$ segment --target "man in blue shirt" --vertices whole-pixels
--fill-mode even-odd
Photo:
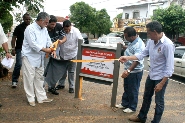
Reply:
[[[116,105],[117,108],[121,108],[125,109],[122,111],[126,113],[131,113],[135,111],[136,111],[138,100],[138,96],[140,84],[140,82],[142,78],[143,73],[143,69],[144,65],[143,64],[143,60],[137,61],[139,60],[134,60],[136,61],[128,61],[124,63],[124,67],[125,71],[123,72],[121,77],[124,78],[124,92],[122,98],[122,103],[118,105]],[[129,56],[134,55],[137,53],[140,53],[145,47],[145,45],[141,38],[137,37],[136,32],[136,30],[132,27],[127,27],[124,31],[124,36],[127,41],[129,41],[128,47],[126,49],[124,53],[125,56]]]
[[[147,116],[147,114],[149,110],[154,92],[155,92],[155,104],[156,102],[154,117],[152,121],[150,122],[155,123],[159,123],[161,119],[164,109],[164,96],[166,87],[168,83],[168,79],[172,76],[174,69],[174,55],[175,48],[171,40],[165,36],[165,35],[162,31],[162,26],[159,22],[155,21],[152,21],[146,25],[148,35],[150,38],[145,49],[140,53],[133,56],[124,56],[120,57],[120,62],[124,63],[128,60],[140,60],[149,55],[150,57],[150,65],[149,74],[146,81],[144,94],[142,106],[139,113],[137,117],[132,117],[128,119],[135,122],[146,122]]]

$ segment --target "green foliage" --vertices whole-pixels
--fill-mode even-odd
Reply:
[[[154,13],[154,14],[152,18],[152,20],[156,20],[160,22],[161,23],[163,27],[163,31],[167,33],[169,33],[173,35],[174,35],[174,33],[178,34],[179,33],[183,33],[185,30],[185,11],[181,6],[177,5],[171,5],[171,6],[165,9],[158,8]]]
[[[42,2],[43,4],[44,0],[0,0],[0,23],[2,23],[2,27],[3,26],[6,33],[7,33],[8,29],[9,31],[10,29],[13,24],[13,18],[10,13],[10,11],[13,11],[13,7],[15,7],[19,8],[21,6],[19,6],[20,4],[23,5],[25,4],[27,7],[27,11],[33,11],[33,10],[38,13],[39,11],[40,13],[40,9],[38,8],[43,8]]]
[[[84,2],[76,2],[76,3],[70,6],[70,10],[71,14],[70,17],[70,21],[74,23],[76,27],[80,29],[81,32],[89,32],[93,34],[97,33],[97,31],[100,34],[111,32],[109,31],[110,29],[112,24],[110,20],[110,16],[108,15],[106,10],[105,9],[99,10],[101,11],[97,11],[95,10],[97,9],[93,8]]]
[[[122,19],[122,14],[124,13],[121,13],[117,15],[113,20],[117,18],[120,19]]]
[[[0,18],[0,23],[1,23],[5,33],[6,33],[11,30],[11,26],[13,25],[13,17],[10,13],[9,11],[3,11],[5,12],[1,13],[2,16]]]
[[[93,19],[93,11],[92,7],[91,7],[87,4],[84,2],[77,2],[71,6],[70,7],[70,13],[71,11],[70,19],[75,25],[78,28],[83,32],[84,30],[88,30],[87,29],[85,29],[90,27],[90,23]],[[84,28],[85,27],[87,28]]]
[[[100,34],[107,34],[111,31],[110,30],[112,23],[110,20],[110,17],[107,13],[106,9],[101,9],[101,10],[96,12],[96,20],[98,21],[95,21],[95,24],[97,28],[96,31]]]

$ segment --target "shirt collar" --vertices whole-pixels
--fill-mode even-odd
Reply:
[[[163,35],[161,39],[159,41],[162,43],[164,43],[165,39],[164,41],[165,37],[165,34],[163,32]]]
[[[35,22],[34,21],[35,26],[40,30],[44,29],[42,28]]]
[[[71,31],[68,33],[74,33],[73,27],[71,25]]]
[[[133,44],[132,45],[138,42],[139,38],[138,36],[133,42],[129,42],[129,44]]]

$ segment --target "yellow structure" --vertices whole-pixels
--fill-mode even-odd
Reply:
[[[143,21],[142,21],[139,19],[120,19],[119,21],[117,17],[115,20],[114,18],[114,27],[110,28],[110,31],[113,32],[119,32],[124,31],[125,27],[131,26],[135,28],[137,32],[146,32],[146,24],[151,21],[150,19]]]

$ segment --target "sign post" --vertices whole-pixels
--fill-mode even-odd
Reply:
[[[119,72],[120,64],[118,60],[117,60],[121,55],[121,44],[117,44],[117,48],[113,47],[99,47],[87,44],[82,44],[82,40],[80,40],[78,46],[78,51],[77,58],[78,60],[87,61],[89,60],[91,62],[78,62],[77,65],[76,74],[75,93],[75,98],[77,98],[81,99],[82,98],[81,94],[82,86],[82,81],[88,79],[93,80],[91,81],[96,82],[111,85],[109,84],[113,84],[112,92],[111,105],[112,107],[115,106],[116,102],[117,89],[118,85]],[[94,59],[94,63],[93,61]]]

